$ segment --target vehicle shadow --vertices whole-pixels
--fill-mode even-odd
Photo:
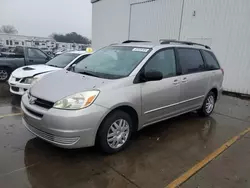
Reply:
[[[33,187],[41,186],[42,187],[70,187],[73,185],[79,185],[89,187],[125,187],[123,182],[113,177],[110,174],[112,170],[111,166],[123,169],[125,174],[133,175],[139,172],[152,173],[148,167],[157,166],[156,161],[159,157],[163,157],[165,161],[159,161],[158,163],[171,163],[177,160],[177,155],[172,158],[168,158],[167,155],[173,155],[171,147],[181,147],[180,143],[187,142],[192,145],[196,144],[198,148],[203,148],[204,143],[208,142],[212,138],[216,128],[216,122],[212,117],[204,118],[198,117],[196,113],[189,113],[148,127],[147,127],[136,134],[129,148],[124,151],[114,155],[108,155],[102,154],[96,147],[69,150],[57,148],[48,143],[37,138],[29,140],[25,146],[24,159],[25,166],[29,166],[33,164],[39,164],[37,165],[26,169],[28,180]]]
[[[11,94],[9,90],[9,86],[7,82],[0,82],[0,97],[9,97]]]

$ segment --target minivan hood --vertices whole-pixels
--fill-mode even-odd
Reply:
[[[30,92],[32,96],[53,102],[55,102],[66,97],[74,94],[79,92],[97,89],[106,84],[112,82],[112,80],[105,79],[89,76],[76,73],[64,70],[60,70],[49,74],[45,76],[31,87]]]
[[[12,76],[16,77],[17,78],[32,77],[38,74],[52,71],[59,70],[62,68],[58,68],[46,65],[40,64],[42,65],[34,65],[24,66],[19,68],[12,72]]]

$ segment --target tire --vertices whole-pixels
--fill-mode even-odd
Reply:
[[[211,115],[213,111],[215,106],[216,100],[214,92],[210,91],[206,97],[203,103],[202,108],[198,110],[198,114],[203,117],[206,117]],[[210,106],[209,104],[210,102]]]
[[[10,76],[10,72],[8,68],[2,67],[0,67],[0,82],[4,82],[7,81]]]
[[[100,127],[98,131],[97,138],[97,143],[101,150],[106,153],[110,154],[118,152],[124,149],[129,143],[133,129],[133,123],[132,119],[129,114],[123,111],[117,110],[112,113],[105,118]],[[120,127],[115,125],[124,125]],[[122,119],[122,124],[121,122]]]

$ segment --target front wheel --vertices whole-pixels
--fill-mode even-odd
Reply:
[[[133,123],[131,117],[126,113],[122,111],[116,111],[106,117],[105,119],[101,126],[97,136],[98,143],[102,151],[106,153],[115,153],[122,150],[123,149],[127,146],[130,139],[133,127]]]
[[[0,82],[4,82],[4,81],[8,80],[8,79],[10,75],[10,71],[6,68],[4,67],[0,67]]]
[[[206,117],[208,116],[213,112],[215,105],[216,100],[214,92],[210,91],[207,96],[205,100],[204,101],[202,108],[198,110],[199,115],[204,116],[202,117]]]

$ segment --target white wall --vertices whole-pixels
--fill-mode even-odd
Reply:
[[[103,47],[112,43],[115,43],[123,41],[128,39],[129,19],[130,0],[102,0],[95,3],[93,3],[92,14],[92,45],[94,49],[97,49]]]
[[[181,33],[181,39],[184,40],[193,39],[197,42],[202,42],[210,45],[213,50],[217,55],[224,70],[225,74],[223,86],[225,90],[234,92],[250,94],[250,23],[249,25],[250,17],[250,1],[248,0],[185,0],[184,8],[183,21]],[[194,15],[195,10],[195,17]]]
[[[180,25],[182,5],[182,0],[165,0],[147,1],[143,3],[140,3],[141,1],[137,0],[133,0],[134,3],[131,5],[130,29],[129,37],[130,39],[141,40],[158,41],[161,39],[178,39]],[[136,4],[135,2],[140,2]]]

